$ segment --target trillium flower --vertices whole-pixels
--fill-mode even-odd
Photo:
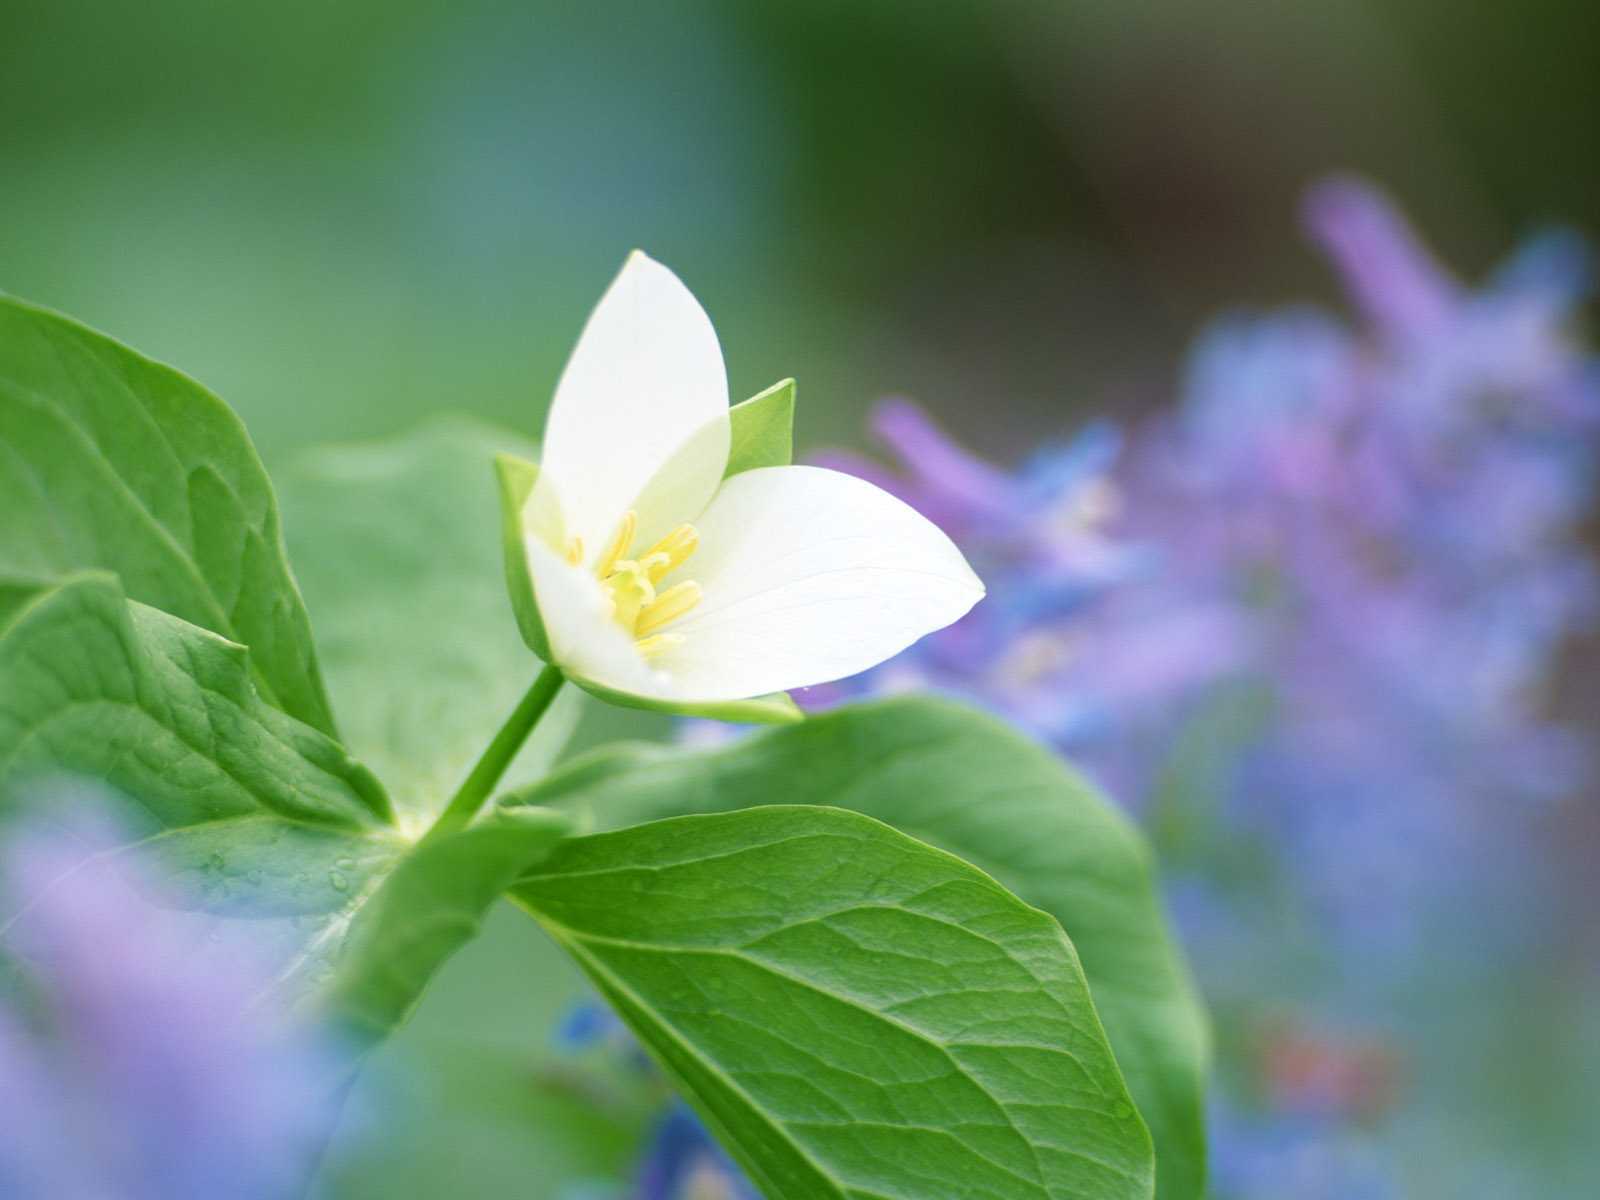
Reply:
[[[559,383],[549,414],[539,467],[507,458],[499,463],[507,516],[508,570],[520,626],[531,647],[576,683],[617,703],[741,719],[786,719],[796,715],[786,691],[841,678],[870,668],[965,614],[983,594],[983,586],[947,535],[905,503],[867,481],[825,468],[789,465],[793,385],[787,381],[731,410],[721,348],[707,315],[673,272],[636,251],[593,312]]]

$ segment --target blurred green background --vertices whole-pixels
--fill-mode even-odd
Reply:
[[[1266,5],[1245,0],[1047,3],[671,2],[625,5],[464,0],[451,3],[4,0],[0,65],[0,288],[68,311],[196,374],[240,408],[269,458],[309,441],[380,434],[441,408],[469,408],[531,429],[585,313],[629,247],[642,246],[680,272],[717,320],[740,395],[792,373],[803,385],[805,441],[848,439],[866,402],[886,390],[912,391],[983,450],[1017,450],[1051,426],[1162,390],[1174,352],[1215,307],[1327,291],[1323,270],[1296,235],[1296,204],[1304,182],[1333,167],[1357,168],[1388,184],[1454,263],[1477,270],[1529,224],[1555,219],[1586,225],[1600,209],[1600,163],[1590,151],[1600,102],[1600,26],[1583,0],[1476,6],[1437,0]]]
[[[1246,0],[1046,3],[670,0],[653,4],[279,0],[268,3],[0,0],[0,289],[62,309],[198,377],[240,409],[271,465],[311,442],[380,436],[442,409],[468,410],[535,433],[559,368],[589,309],[630,247],[641,246],[679,271],[716,320],[738,397],[789,374],[801,381],[801,449],[857,440],[865,406],[885,392],[913,393],[974,447],[1007,458],[1094,415],[1159,403],[1187,338],[1218,307],[1333,294],[1295,225],[1303,185],[1331,168],[1358,169],[1390,187],[1451,262],[1476,273],[1530,226],[1552,221],[1593,228],[1600,210],[1600,25],[1588,0],[1251,3]],[[579,1143],[561,1131],[597,1112],[616,1129],[593,1150],[596,1171],[627,1156],[634,1116],[539,1073],[538,1050],[576,982],[527,921],[501,912],[487,937],[457,960],[366,1087],[351,1124],[396,1120],[387,1095],[436,1132],[446,1106],[458,1113],[448,1136],[415,1136],[381,1163],[336,1151],[334,1173],[348,1194],[546,1194]],[[455,1102],[480,1089],[524,1100],[517,1120],[488,1120]],[[584,740],[645,725],[588,725]]]

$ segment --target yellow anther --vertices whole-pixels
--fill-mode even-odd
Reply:
[[[692,524],[682,524],[675,528],[642,555],[641,561],[649,561],[653,563],[650,570],[652,581],[657,582],[686,561],[696,550],[699,540],[699,533]]]
[[[668,650],[682,644],[684,640],[682,636],[671,634],[658,634],[638,639],[635,643],[635,648],[644,658],[648,660],[658,656]]]
[[[620,521],[619,526],[605,552],[598,561],[595,570],[596,575],[603,580],[609,576],[633,542],[637,527],[637,513],[633,510],[628,510]]]
[[[635,562],[623,561],[605,582],[613,604],[613,617],[626,631],[635,632],[640,612],[656,600],[655,590],[647,575]]]
[[[574,536],[568,540],[565,552],[566,560],[572,565],[576,566],[581,564],[583,557],[583,543],[581,537]]]
[[[692,581],[685,581],[674,585],[655,597],[653,602],[646,605],[639,614],[633,631],[640,636],[646,635],[678,619],[694,608],[702,599],[702,590],[699,584]]]

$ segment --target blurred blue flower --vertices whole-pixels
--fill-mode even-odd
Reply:
[[[251,1004],[270,979],[237,968],[220,973],[175,924],[156,890],[117,857],[104,826],[73,816],[71,824],[29,824],[13,832],[0,859],[7,960],[0,1003],[0,1195],[17,1200],[183,1200],[225,1196],[242,1200],[276,1200],[299,1195],[335,1115],[335,1058],[321,1038]]]
[[[1403,1193],[1392,1177],[1392,1167],[1380,1145],[1373,1138],[1315,1115],[1243,1114],[1219,1099],[1211,1104],[1211,1194],[1218,1200],[1252,1200],[1256,1198],[1292,1198],[1296,1200],[1397,1200]]]
[[[760,1200],[760,1196],[687,1106],[674,1100],[658,1120],[640,1161],[630,1195],[633,1200]],[[637,1076],[659,1086],[659,1075],[630,1033],[609,1007],[595,999],[573,1005],[556,1030],[555,1045],[564,1052],[599,1049],[618,1059]]]
[[[761,1200],[760,1195],[710,1136],[692,1112],[680,1103],[673,1106],[658,1125],[640,1169],[634,1194],[635,1200]]]
[[[631,1039],[625,1027],[610,1007],[598,1001],[585,1001],[569,1007],[553,1034],[554,1045],[561,1050],[582,1050],[598,1046],[612,1047],[627,1044]]]

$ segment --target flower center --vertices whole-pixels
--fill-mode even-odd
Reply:
[[[693,554],[699,543],[699,533],[692,524],[681,524],[636,558],[625,558],[634,540],[637,528],[637,513],[631,510],[625,514],[617,530],[594,569],[610,602],[613,619],[635,638],[636,648],[647,660],[684,641],[681,636],[661,631],[693,609],[702,597],[700,584],[686,580],[661,588],[666,578]],[[569,556],[581,561],[581,544],[569,548]]]

